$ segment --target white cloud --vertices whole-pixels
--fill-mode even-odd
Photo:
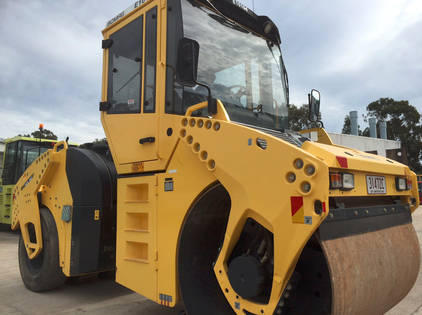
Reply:
[[[322,116],[327,130],[331,132],[341,132],[344,117],[351,110],[358,110],[361,115],[369,103],[382,97],[391,97],[398,100],[406,99],[421,112],[422,60],[420,50],[422,46],[422,4],[420,0],[375,1],[351,0],[340,1],[330,0],[313,1],[307,0],[293,2],[283,1],[258,0],[254,2],[256,14],[267,15],[278,25],[282,38],[282,50],[289,75],[291,102],[297,106],[307,102],[307,93],[314,87],[322,92]],[[112,0],[81,2],[74,0],[53,1],[49,0],[4,0],[0,14],[0,67],[2,71],[0,78],[0,117],[8,124],[0,124],[0,138],[34,131],[40,123],[63,138],[70,136],[73,141],[82,143],[103,137],[98,106],[100,98],[102,62],[101,31],[107,21],[135,1],[131,0],[117,2]],[[252,8],[252,0],[244,0],[245,5]]]

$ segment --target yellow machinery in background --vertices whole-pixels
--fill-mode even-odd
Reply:
[[[18,180],[23,174],[27,167],[43,153],[52,148],[57,142],[56,140],[35,138],[17,136],[5,140],[5,148],[0,183],[0,226],[10,230],[13,205],[13,189]],[[74,142],[71,146],[78,146]]]
[[[318,141],[313,142],[300,133],[288,130],[288,82],[280,48],[281,41],[278,29],[268,17],[257,15],[236,1],[218,0],[150,0],[137,2],[107,23],[102,44],[104,52],[101,117],[109,146],[95,146],[90,150],[68,148],[65,142],[44,153],[27,170],[14,188],[13,228],[21,228],[19,260],[23,282],[31,291],[45,291],[61,285],[67,277],[116,269],[116,281],[156,302],[171,307],[183,299],[188,315],[227,314],[249,315],[268,314],[383,314],[400,301],[412,288],[420,269],[420,250],[411,215],[419,205],[416,175],[406,166],[391,160],[333,144],[323,128],[317,128]],[[318,120],[320,93],[312,89],[309,99],[310,121]]]

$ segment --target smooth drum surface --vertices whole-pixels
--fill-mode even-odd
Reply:
[[[412,223],[378,231],[331,240],[323,241],[321,245],[327,260],[331,277],[333,297],[332,314],[339,315],[348,314],[371,315],[384,314],[403,299],[413,287],[419,272],[421,257],[418,239]]]

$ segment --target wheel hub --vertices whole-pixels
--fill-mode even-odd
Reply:
[[[263,266],[258,259],[253,256],[244,254],[244,255],[236,257],[231,263],[229,267],[228,275],[230,283],[235,292],[239,295],[244,299],[248,299],[253,297],[259,294],[263,290],[265,281],[265,271]]]

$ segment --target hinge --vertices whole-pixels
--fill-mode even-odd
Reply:
[[[100,102],[99,105],[99,110],[102,111],[106,111],[110,109],[111,107],[111,103],[107,102]]]
[[[102,40],[102,49],[109,49],[113,44],[114,43],[113,40],[109,39],[105,39],[107,40]]]

